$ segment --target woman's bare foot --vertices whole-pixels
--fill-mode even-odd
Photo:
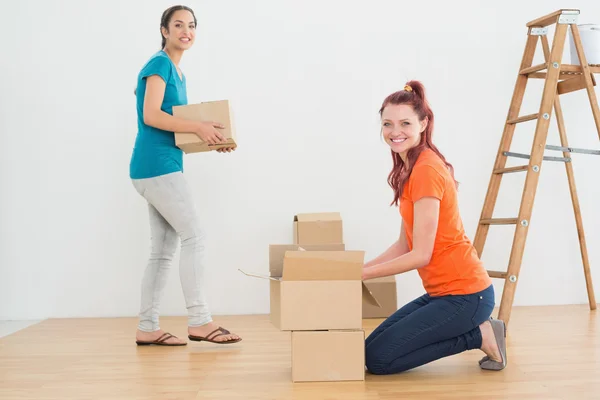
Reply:
[[[157,340],[166,333],[162,329],[157,331],[151,332],[145,332],[138,329],[136,333],[136,341],[141,342],[153,342]],[[186,344],[186,341],[183,340],[174,336],[172,336],[163,341],[164,344]]]
[[[188,327],[188,331],[189,335],[193,336],[206,338],[212,340],[212,341],[223,342],[234,340],[240,340],[240,337],[234,333],[226,334],[220,331],[214,332],[215,330],[219,329],[219,325],[213,322],[211,322],[205,325],[197,327]]]
[[[479,326],[482,336],[482,343],[481,350],[487,355],[490,360],[495,361],[502,363],[502,356],[498,347],[492,326],[489,320],[483,323]]]

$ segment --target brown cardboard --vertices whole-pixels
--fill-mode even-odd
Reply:
[[[375,306],[366,301],[363,301],[363,318],[386,318],[392,315],[398,309],[397,304],[397,290],[395,276],[389,276],[387,277],[377,278],[364,281],[365,286],[367,287],[380,304],[380,308]]]
[[[365,355],[364,346],[365,336],[363,330],[338,331],[333,330],[329,331],[309,331],[299,332],[295,331],[291,333],[292,369],[292,382],[341,381],[361,381],[365,379]]]
[[[236,140],[236,135],[231,107],[228,100],[218,100],[173,107],[173,115],[177,117],[189,120],[218,122],[225,126],[225,129],[216,128],[227,140],[225,143],[211,144],[204,141],[194,133],[179,132],[175,132],[175,144],[186,153],[191,153],[206,152],[227,147],[237,147]]]
[[[269,276],[249,273],[239,270],[247,275],[270,280],[270,309],[271,322],[278,328],[285,331],[300,330],[349,329],[362,329],[362,301],[379,305],[362,281],[362,271],[364,260],[364,251],[317,250],[305,251],[310,246],[303,246],[303,250],[286,250],[283,254],[283,262],[279,258],[282,253],[281,248],[290,245],[270,245],[270,271]]]
[[[344,243],[343,236],[343,223],[339,212],[323,212],[321,213],[301,213],[294,216],[293,227],[293,244],[329,244]]]
[[[269,264],[270,276],[281,277],[283,274],[283,264],[285,253],[288,251],[299,251],[303,250],[310,251],[324,251],[328,250],[333,251],[341,251],[345,250],[345,246],[342,242],[338,244],[312,245],[305,245],[301,246],[296,244],[273,244],[269,246]]]

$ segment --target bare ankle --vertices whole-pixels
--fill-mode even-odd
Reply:
[[[501,355],[496,340],[492,326],[489,320],[482,323],[479,327],[481,332],[482,340],[482,344],[480,350],[484,352],[490,359],[497,361],[501,361]]]

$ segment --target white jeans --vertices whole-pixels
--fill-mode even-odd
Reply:
[[[179,274],[188,313],[188,326],[199,326],[209,323],[212,319],[205,297],[204,282],[204,233],[200,226],[191,192],[183,173],[177,172],[151,178],[131,180],[138,193],[148,201],[151,241],[151,250],[149,260],[143,277],[141,289],[141,304],[138,329],[148,332],[159,330],[159,308],[163,290],[166,284],[169,271],[179,240],[181,244]]]

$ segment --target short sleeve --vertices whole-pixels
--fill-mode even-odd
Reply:
[[[424,197],[433,197],[442,200],[446,186],[446,178],[431,165],[424,164],[422,165],[415,166],[411,174],[411,183],[409,193],[409,197],[413,203]]]
[[[171,65],[170,61],[164,57],[159,56],[152,59],[148,62],[141,72],[140,78],[144,79],[153,75],[158,75],[167,83],[169,80],[171,72]]]

